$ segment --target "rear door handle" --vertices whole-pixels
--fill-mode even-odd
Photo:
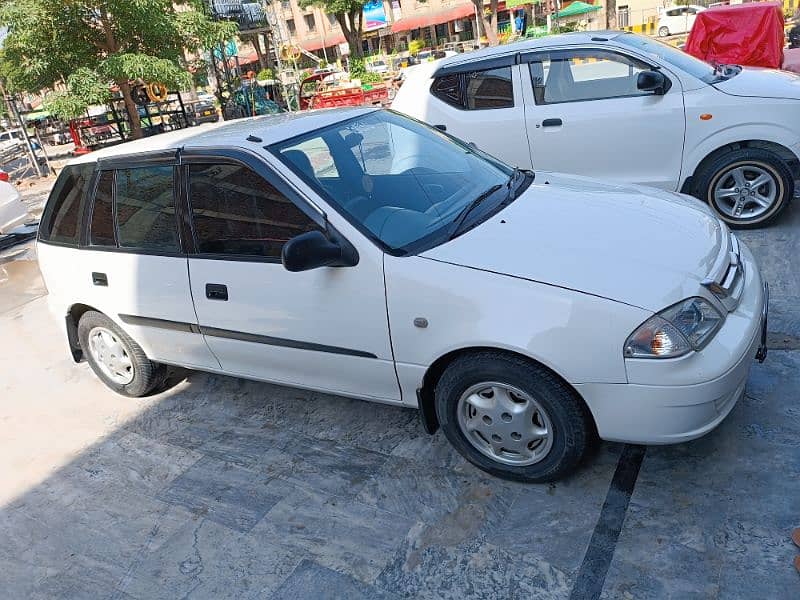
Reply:
[[[442,124],[437,124],[433,127],[441,131],[446,132],[447,130],[447,129],[446,125]]]
[[[96,272],[92,272],[92,281],[93,285],[107,287],[108,285],[108,279],[105,273]]]
[[[561,118],[550,118],[542,121],[542,127],[550,127],[561,126],[563,123]]]
[[[228,301],[228,291],[226,285],[221,284],[217,284],[207,283],[205,287],[206,293],[206,297],[211,300]]]

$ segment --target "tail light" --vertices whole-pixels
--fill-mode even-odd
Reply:
[[[7,182],[10,180],[9,175],[7,172],[0,170],[0,181]]]

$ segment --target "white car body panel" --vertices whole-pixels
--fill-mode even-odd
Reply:
[[[696,19],[697,13],[702,12],[706,8],[698,5],[687,5],[683,6],[671,6],[660,8],[656,31],[660,32],[663,27],[667,28],[669,35],[680,34],[690,32]]]
[[[0,181],[0,234],[8,233],[15,228],[20,226],[30,220],[30,216],[27,209],[23,203],[20,194],[13,185],[7,182]]]
[[[445,125],[448,132],[478,146],[507,162],[521,167],[571,173],[623,182],[649,185],[672,191],[681,190],[703,160],[714,151],[727,145],[745,141],[758,141],[781,145],[785,159],[800,160],[800,75],[777,70],[746,68],[729,80],[711,85],[652,55],[613,40],[620,32],[611,32],[607,41],[596,41],[598,32],[572,34],[516,43],[441,60],[409,73],[392,105],[393,109],[435,125]],[[526,52],[577,48],[610,50],[632,56],[660,68],[674,83],[664,96],[641,96],[536,105],[525,63],[514,66],[514,85],[522,83],[524,104],[510,109],[464,111],[451,106],[430,94],[433,73],[443,65],[467,64],[478,60]],[[505,127],[499,127],[493,112],[513,111],[517,120],[505,119]],[[548,118],[562,118],[563,126],[542,128],[542,121]],[[522,148],[519,142],[526,134],[531,146]],[[699,115],[710,115],[711,119],[702,120]]]
[[[703,434],[722,420],[741,394],[757,342],[764,299],[760,275],[749,251],[741,246],[746,276],[739,302],[707,347],[672,360],[624,359],[623,347],[629,334],[654,313],[687,297],[700,296],[719,304],[700,282],[732,249],[728,230],[697,201],[677,194],[541,172],[530,187],[506,208],[454,239],[412,256],[397,256],[384,252],[286,167],[277,175],[327,215],[328,220],[360,253],[357,266],[291,273],[276,263],[163,256],[67,247],[44,241],[39,243],[40,262],[51,306],[62,325],[72,305],[85,304],[104,312],[137,341],[152,360],[373,400],[417,406],[417,393],[431,364],[452,352],[472,348],[502,348],[541,362],[574,387],[593,414],[602,438],[645,443],[676,442]],[[276,169],[281,163],[262,147],[370,111],[365,108],[257,118],[184,130],[113,147],[77,161],[183,147],[243,147]],[[372,356],[251,343],[202,334],[203,326],[361,351]],[[230,298],[227,303],[205,299],[205,283],[227,284]],[[107,273],[108,286],[92,284],[95,272]],[[166,321],[192,326],[184,329],[162,326]],[[160,319],[161,327],[150,326],[145,319]],[[245,140],[251,134],[261,137],[257,144]],[[144,316],[137,322],[124,315]]]

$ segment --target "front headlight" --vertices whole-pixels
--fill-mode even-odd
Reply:
[[[698,351],[707,344],[722,324],[724,319],[723,315],[706,300],[697,296],[678,303],[658,313],[646,321],[629,336],[624,347],[624,356],[630,358],[674,358],[685,354],[693,350]]]

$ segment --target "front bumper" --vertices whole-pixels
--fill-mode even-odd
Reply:
[[[635,368],[629,369],[629,384],[578,384],[574,386],[586,401],[594,417],[600,437],[604,440],[646,444],[667,444],[683,442],[703,436],[719,425],[728,415],[744,392],[753,359],[763,360],[766,356],[766,332],[768,313],[768,286],[763,283],[748,250],[748,281],[739,306],[729,317],[712,345],[684,358],[660,361],[636,360]]]

